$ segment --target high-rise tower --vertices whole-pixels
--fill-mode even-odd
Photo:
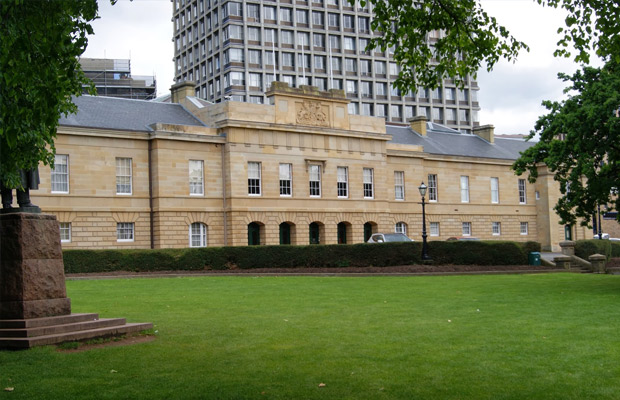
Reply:
[[[407,93],[401,93],[391,85],[398,75],[398,68],[389,51],[365,51],[366,47],[373,34],[370,28],[372,13],[371,6],[353,6],[346,0],[173,0],[173,39],[175,47],[175,81],[196,81],[196,96],[214,102],[226,99],[258,103],[266,101],[265,93],[273,80],[287,82],[291,86],[312,85],[324,90],[332,88],[345,90],[350,101],[349,113],[386,117],[386,121],[403,123],[413,116],[424,115],[430,120],[467,132],[478,125],[478,84],[470,79],[462,90],[450,80],[444,80],[442,87],[433,91],[423,88]]]

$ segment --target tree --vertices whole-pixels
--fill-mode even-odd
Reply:
[[[462,83],[470,76],[474,77],[483,66],[490,72],[500,57],[513,62],[521,50],[530,51],[527,45],[511,36],[508,30],[497,23],[496,19],[485,12],[477,0],[360,0],[361,4],[373,3],[374,17],[371,24],[372,30],[383,34],[371,40],[370,47],[393,51],[395,60],[401,67],[401,71],[394,85],[404,92],[414,89],[420,84],[434,89],[447,77]],[[590,1],[586,0],[534,0],[543,6],[560,7],[567,11],[566,26],[558,29],[562,36],[555,54],[559,56],[571,57],[570,44],[576,49],[575,61],[589,63],[589,51],[593,50],[602,59],[616,58],[620,62],[620,7],[615,0]]]
[[[597,205],[613,204],[616,211],[620,205],[617,190],[620,186],[620,121],[619,113],[620,101],[620,63],[613,59],[600,68],[585,67],[571,76],[559,73],[560,80],[571,83],[564,91],[570,94],[567,100],[559,102],[546,101],[542,103],[550,113],[539,118],[530,136],[540,135],[540,141],[525,151],[513,166],[518,175],[528,171],[530,182],[534,182],[538,175],[538,166],[543,162],[555,176],[555,180],[559,182],[561,191],[564,196],[560,198],[555,208],[563,224],[574,224],[580,217],[583,225],[588,223]]]
[[[93,33],[89,23],[97,17],[98,8],[96,0],[0,0],[0,181],[11,187],[20,187],[19,169],[31,170],[41,162],[47,165],[53,164],[56,130],[60,116],[77,110],[70,97],[82,94],[82,84],[89,84],[80,67],[78,57],[86,50],[87,40],[86,35]]]

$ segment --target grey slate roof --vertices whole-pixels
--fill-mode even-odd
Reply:
[[[201,121],[192,115],[189,111],[179,104],[96,96],[85,95],[72,99],[78,108],[78,113],[64,117],[60,117],[59,125],[70,126],[147,132],[152,130],[149,125],[156,123],[197,126],[206,126]]]
[[[506,139],[495,137],[494,143],[490,143],[476,135],[464,134],[441,125],[431,123],[427,123],[427,136],[425,137],[415,132],[409,126],[401,126],[387,125],[386,130],[388,134],[392,135],[391,143],[417,145],[423,146],[425,153],[441,155],[515,160],[519,157],[519,153],[532,146],[534,143],[516,139]]]

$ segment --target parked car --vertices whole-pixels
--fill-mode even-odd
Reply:
[[[476,237],[464,236],[460,237],[451,237],[446,240],[448,241],[479,241],[480,239]]]
[[[608,240],[606,239],[610,239],[609,234],[607,233],[602,233],[601,235],[601,239]],[[599,239],[599,235],[597,234],[596,233],[593,237],[593,239]]]
[[[374,243],[395,242],[407,242],[414,241],[404,234],[400,233],[374,233],[369,239],[366,243]]]

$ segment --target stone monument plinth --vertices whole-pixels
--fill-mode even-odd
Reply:
[[[64,268],[58,223],[55,216],[42,214],[24,213],[22,207],[15,212],[9,208],[10,212],[0,212],[0,349],[25,349],[38,346],[105,337],[117,337],[154,328],[151,323],[127,323],[124,318],[99,318],[98,314],[71,314],[71,301],[66,295]]]
[[[51,215],[24,213],[0,214],[0,319],[25,319],[67,315],[71,313],[70,299],[66,295],[64,269],[57,219]]]

